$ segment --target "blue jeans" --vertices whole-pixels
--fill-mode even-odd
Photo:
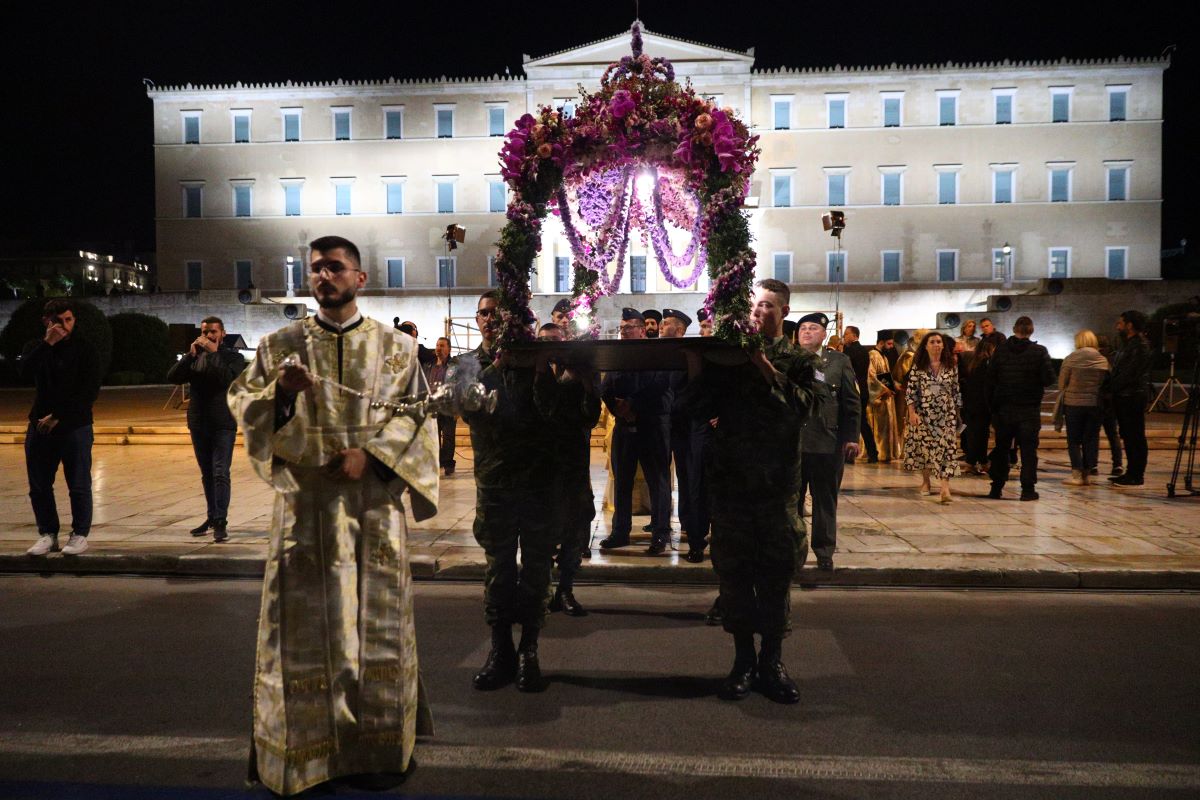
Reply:
[[[1100,408],[1095,406],[1064,406],[1065,425],[1067,433],[1068,451],[1072,470],[1088,471],[1098,465],[1099,433],[1101,427],[1102,415]]]
[[[191,429],[190,433],[196,458],[201,472],[202,481],[207,507],[207,517],[209,521],[227,520],[231,492],[230,469],[236,434],[236,429],[205,431]]]
[[[92,521],[93,507],[91,476],[91,451],[93,443],[93,427],[89,424],[69,432],[44,434],[38,432],[35,423],[31,422],[26,434],[25,447],[30,497],[38,530],[40,535],[56,535],[61,531],[53,487],[58,468],[61,463],[68,488],[72,518],[72,532],[85,537],[89,534]]]

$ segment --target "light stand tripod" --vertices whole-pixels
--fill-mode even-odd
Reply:
[[[1191,395],[1183,383],[1176,378],[1175,371],[1175,363],[1176,357],[1174,353],[1169,353],[1170,367],[1169,376],[1158,394],[1150,404],[1147,410],[1153,410],[1166,400],[1163,410],[1168,410],[1189,401]],[[1183,395],[1179,400],[1175,399],[1176,388]]]
[[[1186,468],[1184,472],[1184,488],[1189,496],[1200,495],[1200,491],[1193,487],[1193,483],[1198,434],[1200,427],[1200,379],[1200,352],[1193,367],[1190,392],[1186,392],[1187,405],[1185,410],[1172,473],[1167,488],[1167,495],[1170,499],[1176,496],[1176,488],[1186,452]]]

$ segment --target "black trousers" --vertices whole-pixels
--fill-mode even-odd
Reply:
[[[455,465],[455,447],[457,419],[454,415],[436,415],[439,440],[439,467],[443,469],[453,469]]]
[[[801,486],[798,513],[802,512],[801,508],[806,492],[812,496],[811,549],[817,557],[832,557],[836,549],[837,517],[838,496],[844,472],[844,454],[840,447],[836,452],[827,454],[803,452],[801,458]]]
[[[691,462],[690,453],[691,445],[690,432],[684,427],[681,431],[673,424],[670,431],[670,452],[674,466],[678,499],[678,514],[681,530],[690,532],[694,510],[694,504],[690,489],[690,474]]]
[[[1136,393],[1131,395],[1114,397],[1113,402],[1121,439],[1124,446],[1126,463],[1126,476],[1143,481],[1148,458],[1148,447],[1145,430],[1145,412],[1147,401],[1146,393]]]
[[[961,436],[965,462],[970,465],[980,465],[986,461],[988,453],[987,448],[991,419],[989,413],[976,411],[964,414],[963,418],[966,428]]]
[[[878,451],[874,436],[873,430],[868,419],[867,410],[868,402],[862,402],[861,407],[860,430],[865,448],[866,455],[870,459],[878,459]],[[865,390],[859,397],[867,397]]]
[[[619,539],[628,537],[632,527],[632,495],[637,465],[641,465],[650,497],[653,541],[670,541],[671,498],[669,484],[670,453],[669,446],[669,417],[654,417],[631,426],[619,421],[615,426],[612,441],[612,460],[615,486],[614,493],[614,509],[610,535]]]
[[[93,426],[89,424],[67,432],[38,433],[35,423],[31,422],[26,432],[25,447],[29,492],[39,535],[56,535],[61,531],[53,487],[59,464],[63,467],[64,477],[68,487],[72,518],[72,533],[85,537],[89,534],[93,513],[93,503],[91,473],[91,453],[93,441]]]
[[[1008,409],[997,413],[994,419],[996,434],[995,446],[989,455],[989,473],[993,487],[1002,487],[1008,480],[1010,467],[1009,452],[1015,446],[1020,452],[1020,481],[1023,491],[1032,491],[1037,483],[1038,450],[1041,422],[1039,407]]]
[[[706,423],[703,428],[696,426],[690,433],[689,460],[687,472],[690,516],[685,526],[689,550],[703,550],[707,544],[711,522],[711,516],[708,501],[708,489],[705,465],[705,459],[711,440],[711,428]]]
[[[201,472],[201,476],[207,509],[207,519],[211,521],[226,520],[231,496],[231,464],[237,429],[203,430],[189,429],[196,459]]]

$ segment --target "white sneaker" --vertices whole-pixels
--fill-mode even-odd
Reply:
[[[82,553],[88,549],[88,537],[72,534],[67,544],[62,548],[61,552],[65,555],[77,555]]]
[[[57,537],[52,535],[42,535],[33,546],[27,550],[27,555],[34,556],[43,556],[47,554],[56,547]]]

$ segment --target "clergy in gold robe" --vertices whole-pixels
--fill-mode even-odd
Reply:
[[[258,629],[250,773],[276,794],[291,795],[339,776],[401,774],[408,768],[417,734],[433,732],[420,686],[403,498],[406,488],[417,521],[434,515],[437,507],[437,436],[434,420],[371,402],[376,399],[397,402],[418,392],[420,378],[414,339],[360,314],[354,296],[367,282],[354,244],[339,237],[324,237],[311,243],[310,286],[320,305],[319,315],[289,325],[261,339],[253,364],[229,387],[229,406],[243,429],[246,449],[255,471],[276,490]]]
[[[870,350],[867,375],[868,381],[867,413],[871,432],[875,439],[879,463],[888,463],[901,457],[901,439],[897,421],[894,398],[894,393],[890,387],[890,374],[887,359],[877,347]]]

